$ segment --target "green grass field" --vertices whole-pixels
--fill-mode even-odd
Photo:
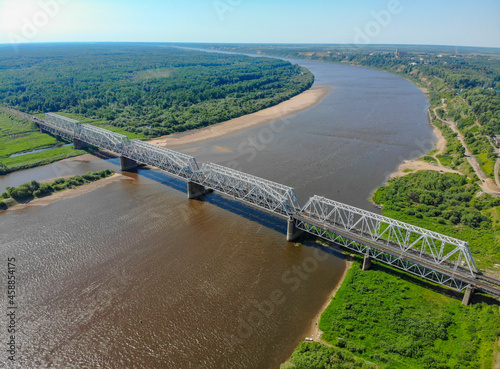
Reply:
[[[56,138],[50,135],[40,133],[35,124],[24,119],[0,111],[0,172],[11,172],[47,164],[66,158],[80,155],[87,152],[80,150],[75,150],[71,147],[61,147],[46,151],[13,157],[9,157],[13,154],[23,153],[55,146],[61,146],[68,142],[57,141]]]
[[[75,150],[71,147],[60,147],[45,151],[13,157],[9,157],[13,154],[23,153],[57,146],[61,146],[70,142],[56,140],[56,138],[48,134],[41,133],[35,124],[24,119],[0,111],[0,173],[7,173],[39,166],[49,164],[53,162],[87,153],[87,151],[81,150]],[[121,128],[108,125],[106,121],[81,117],[75,114],[59,113],[58,114],[106,129],[125,135],[131,139],[145,139],[144,135],[135,133],[128,132]],[[43,119],[45,114],[37,114],[36,116]]]

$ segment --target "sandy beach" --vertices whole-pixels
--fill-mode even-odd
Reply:
[[[417,171],[424,170],[429,170],[438,171],[446,173],[456,173],[460,174],[460,172],[444,166],[440,163],[436,156],[441,154],[445,151],[447,142],[442,133],[437,127],[433,126],[433,133],[437,136],[438,140],[435,145],[434,149],[438,151],[433,155],[435,160],[436,164],[434,164],[416,159],[417,160],[406,160],[402,162],[396,171],[389,175],[388,181],[389,180],[397,177],[401,177]],[[389,184],[386,181],[385,185]]]
[[[319,328],[319,324],[321,316],[326,309],[330,304],[332,300],[335,296],[337,292],[343,284],[346,277],[347,273],[351,268],[354,262],[346,254],[346,267],[341,278],[319,311],[313,320],[307,337],[311,337],[315,342],[320,342],[328,345],[328,343],[322,340],[321,336],[323,332]]]
[[[40,198],[37,198],[27,203],[21,203],[11,207],[5,211],[9,211],[24,210],[22,209],[41,207],[45,206],[62,199],[72,198],[93,191],[97,189],[116,182],[124,180],[133,180],[133,179],[120,174],[116,174],[81,186],[74,189],[70,189],[59,192],[54,193],[51,195]],[[50,182],[56,179],[51,179],[53,180],[43,181],[44,182]]]
[[[180,133],[173,134],[154,139],[148,142],[164,147],[173,148],[180,146],[192,144],[198,142],[225,136],[258,125],[281,119],[312,107],[320,102],[326,95],[330,93],[331,89],[327,87],[314,87],[290,99],[272,107],[261,110],[257,112],[240,117],[203,128]]]

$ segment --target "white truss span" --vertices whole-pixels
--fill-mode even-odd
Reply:
[[[199,173],[193,177],[192,181],[231,196],[235,198],[282,215],[290,216],[297,212],[300,208],[299,202],[293,189],[284,185],[257,177],[219,165],[211,163],[204,163]]]
[[[127,148],[131,143],[128,137],[102,128],[97,127],[87,124],[82,124],[82,128],[79,132],[75,132],[74,138],[88,143],[92,145],[112,151],[119,154],[122,154],[126,152]]]
[[[338,230],[341,234],[346,233],[356,236],[356,240],[366,240],[365,245],[370,245],[382,251],[388,251],[393,255],[406,255],[413,260],[418,260],[455,271],[467,270],[472,277],[478,271],[466,242],[412,225],[318,196],[313,196],[301,211],[301,215],[319,223],[327,225],[332,231]]]
[[[138,162],[147,164],[168,172],[176,176],[190,180],[199,169],[198,165],[194,157],[178,152],[134,139],[124,154],[125,156]]]
[[[62,116],[52,113],[45,113],[45,122],[49,123],[53,125],[62,130],[64,130],[73,134],[81,130],[82,125],[79,121]]]
[[[55,114],[51,113],[45,113],[45,121],[37,120],[37,122],[44,130],[52,133],[59,136],[69,139],[73,139],[76,133],[80,131],[83,125],[78,121]]]

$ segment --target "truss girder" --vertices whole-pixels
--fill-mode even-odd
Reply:
[[[466,242],[412,225],[318,196],[313,196],[299,213],[315,221],[326,224],[357,236],[370,242],[393,250],[397,253],[403,253],[423,259],[438,266],[442,266],[454,271],[465,270],[472,276],[478,271]]]
[[[226,167],[211,163],[206,163],[202,165],[201,170],[193,176],[192,180],[197,183],[254,205],[288,217],[296,213],[300,208],[299,202],[293,189],[284,185],[254,176]]]
[[[162,147],[134,139],[128,147],[124,155],[125,156],[138,162],[153,166],[169,173],[175,176],[190,180],[199,169],[198,165],[194,157]]]
[[[347,235],[341,235],[313,224],[309,223],[303,219],[295,219],[295,223],[296,227],[302,230],[325,239],[331,242],[342,246],[361,254],[366,255],[372,258],[393,266],[420,277],[433,282],[453,289],[459,291],[463,291],[471,282],[460,278],[460,275],[451,270],[442,272],[434,268],[423,265],[414,260],[408,260],[408,256],[403,252],[398,254],[380,250],[346,236]]]
[[[82,125],[79,121],[69,118],[57,114],[51,113],[45,113],[45,122],[50,124],[66,132],[72,132],[74,133],[80,131],[82,127]]]
[[[127,148],[130,144],[129,137],[108,130],[87,124],[82,124],[82,128],[79,132],[75,132],[75,138],[88,143],[95,146],[112,151],[121,155],[126,152]]]

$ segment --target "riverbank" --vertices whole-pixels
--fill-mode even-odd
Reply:
[[[98,189],[113,183],[116,183],[123,180],[133,180],[121,174],[115,174],[111,176],[103,178],[99,180],[85,184],[76,188],[64,190],[62,191],[53,193],[44,197],[36,198],[24,203],[18,203],[3,211],[15,211],[24,210],[30,208],[36,208],[46,206],[60,200],[65,199],[73,198]],[[52,179],[54,180],[43,181],[40,183],[47,183],[52,182],[57,179]]]
[[[318,342],[329,345],[325,341],[320,338],[323,333],[319,328],[319,323],[322,315],[331,303],[334,298],[344,282],[348,272],[353,266],[353,261],[352,256],[346,255],[346,266],[340,279],[335,287],[331,293],[330,293],[328,298],[322,306],[319,311],[314,318],[311,324],[310,331],[309,329],[308,337],[311,337],[314,342]]]
[[[277,105],[249,114],[210,126],[180,133],[176,133],[151,140],[150,143],[160,146],[174,148],[228,135],[259,125],[282,119],[310,108],[316,105],[326,96],[331,92],[331,87],[313,87]]]

